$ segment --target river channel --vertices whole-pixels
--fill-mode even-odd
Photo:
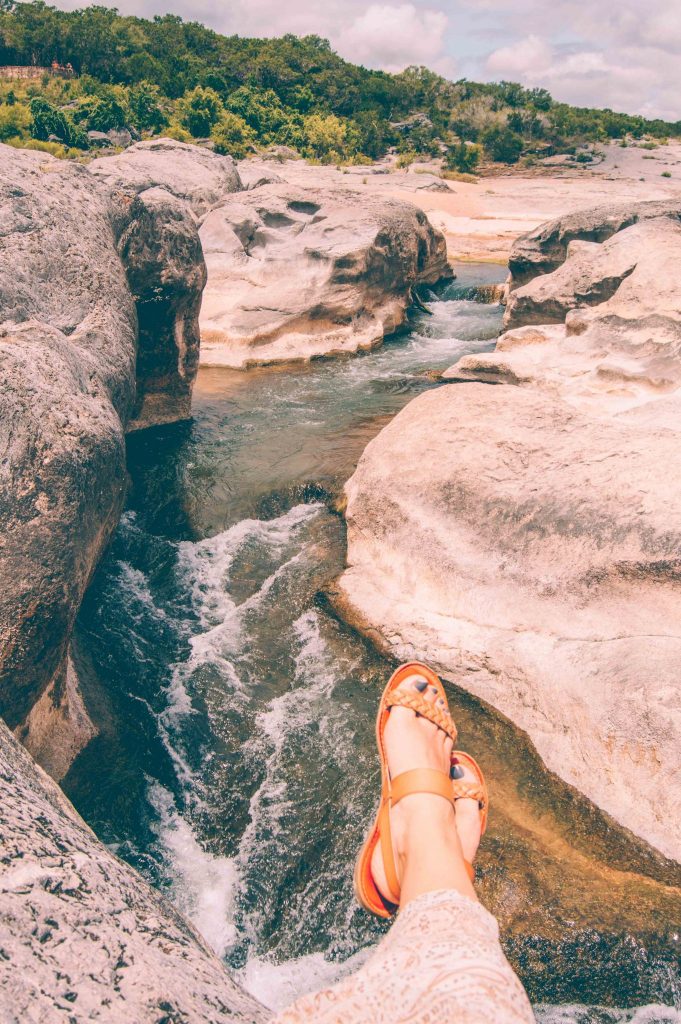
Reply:
[[[336,510],[343,486],[369,440],[404,406],[427,388],[466,386],[440,383],[438,374],[465,353],[490,349],[501,327],[501,307],[480,300],[479,287],[503,280],[500,266],[457,267],[457,280],[428,298],[433,314],[413,313],[409,326],[375,351],[358,357],[242,372],[202,369],[196,384],[193,421],[129,438],[130,492],[120,527],[86,597],[78,624],[78,649],[97,704],[101,734],[78,759],[65,781],[66,792],[99,836],[175,901],[257,998],[276,1008],[359,964],[386,928],[357,907],[350,887],[353,860],[375,802],[378,776],[373,731],[376,701],[392,666],[335,615],[327,594],[346,557],[344,523]],[[507,949],[545,1023],[681,1022],[681,871],[623,830],[544,769],[526,738],[491,709],[451,686],[451,702],[463,745],[481,761],[491,780],[493,812],[480,856],[480,896],[500,919]]]

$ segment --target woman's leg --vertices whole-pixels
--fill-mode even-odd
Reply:
[[[472,862],[480,839],[480,816],[477,801],[457,800],[456,809],[441,797],[429,794],[414,794],[403,798],[390,812],[395,859],[401,879],[401,903],[397,921],[364,966],[332,988],[302,998],[276,1018],[276,1024],[400,1024],[527,1024],[534,1019],[526,994],[500,948],[497,921],[478,903],[463,860]],[[453,742],[436,726],[404,707],[393,707],[383,735],[391,777],[416,767],[448,771]],[[372,861],[372,872],[380,892],[388,893],[379,846]],[[401,685],[416,688],[427,700],[437,700],[436,694],[416,675]]]

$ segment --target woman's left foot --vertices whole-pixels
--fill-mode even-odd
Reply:
[[[431,831],[439,836],[448,836],[453,844],[459,842],[465,860],[472,864],[481,837],[481,816],[478,801],[473,799],[458,799],[454,807],[440,796],[416,793],[403,799],[390,810],[390,827],[393,845],[393,852],[399,875],[409,845],[412,829],[422,835]],[[419,768],[434,769],[455,778],[477,784],[478,780],[466,764],[451,764],[453,742],[438,726],[406,707],[397,706],[391,709],[384,731],[384,745],[390,777],[394,779],[404,772]],[[385,901],[395,902],[387,880],[380,842],[372,853],[371,872],[376,886]],[[413,691],[428,703],[444,703],[422,677],[415,673],[401,683],[399,689],[406,692]]]

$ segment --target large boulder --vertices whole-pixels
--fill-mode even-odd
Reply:
[[[119,517],[126,483],[125,429],[188,417],[191,386],[198,362],[198,309],[205,271],[196,225],[185,204],[161,189],[145,190],[124,203],[83,167],[40,154],[0,146],[1,233],[0,268],[2,388],[0,392],[0,644],[0,714],[58,778],[94,732],[80,698],[68,652],[70,633],[86,586]]]
[[[518,238],[514,244],[509,259],[512,289],[521,286],[541,274],[551,273],[565,261],[569,244],[574,241],[583,241],[601,243],[623,229],[642,220],[651,219],[666,215],[675,210],[681,213],[681,203],[666,200],[622,204],[617,203],[578,210],[570,214],[542,224],[535,229]]]
[[[228,156],[221,156],[206,148],[163,138],[137,143],[118,155],[96,159],[90,163],[89,170],[114,194],[129,198],[146,190],[160,187],[188,204],[197,218],[201,217],[231,193],[242,190],[242,184],[234,160]]]
[[[353,614],[399,657],[423,656],[461,685],[493,704],[529,733],[547,766],[669,857],[681,860],[681,693],[678,686],[681,538],[677,513],[681,499],[681,479],[675,471],[681,424],[681,223],[674,210],[658,204],[655,216],[632,216],[624,210],[579,215],[601,243],[584,238],[565,245],[557,267],[512,291],[507,318],[518,326],[500,337],[495,352],[465,357],[444,376],[457,383],[417,398],[369,445],[348,487],[348,566],[340,589]],[[574,232],[574,217],[533,234],[556,241]],[[529,242],[522,239],[516,249],[526,254]]]
[[[150,888],[134,870],[110,853],[79,817],[59,788],[40,770],[0,720],[0,1018],[7,1024],[28,1021],[71,1024],[95,1020],[108,1024],[130,1021],[139,1024],[180,1021],[190,1024],[260,1024],[271,1015],[231,980],[221,961],[206,946],[194,929],[161,895]]]
[[[434,229],[421,211],[401,201],[361,197],[342,189],[309,189],[277,182],[263,185],[231,199],[204,216],[200,232],[209,274],[201,312],[201,364],[237,367],[365,350],[374,346],[404,321],[413,286],[451,277],[444,237]]]

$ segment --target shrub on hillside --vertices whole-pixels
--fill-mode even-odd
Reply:
[[[482,133],[481,140],[485,152],[493,161],[511,164],[518,161],[522,152],[524,144],[522,136],[507,127],[497,126],[491,126]]]
[[[0,105],[0,141],[5,141],[9,139],[22,136],[28,129],[31,122],[31,115],[28,107],[15,102],[11,104],[7,103]]]
[[[147,81],[143,81],[130,88],[128,96],[128,103],[130,114],[130,124],[139,131],[150,131],[154,133],[160,132],[168,123],[168,119],[161,106],[161,97],[159,87]]]
[[[215,149],[218,153],[230,155],[236,159],[242,159],[246,157],[256,138],[255,133],[243,118],[229,111],[225,111],[220,120],[213,128],[211,137],[215,145]]]
[[[448,149],[445,159],[445,168],[448,170],[454,170],[463,173],[472,173],[478,166],[481,156],[481,147],[475,144],[462,141]]]
[[[88,147],[87,135],[78,127],[61,111],[45,100],[39,97],[35,97],[31,100],[29,108],[31,117],[30,128],[30,135],[36,140],[46,142],[53,136],[66,146],[84,149]]]
[[[198,86],[185,94],[181,102],[182,114],[182,122],[184,126],[194,138],[203,138],[208,137],[224,112],[224,108],[220,96],[212,89]]]

